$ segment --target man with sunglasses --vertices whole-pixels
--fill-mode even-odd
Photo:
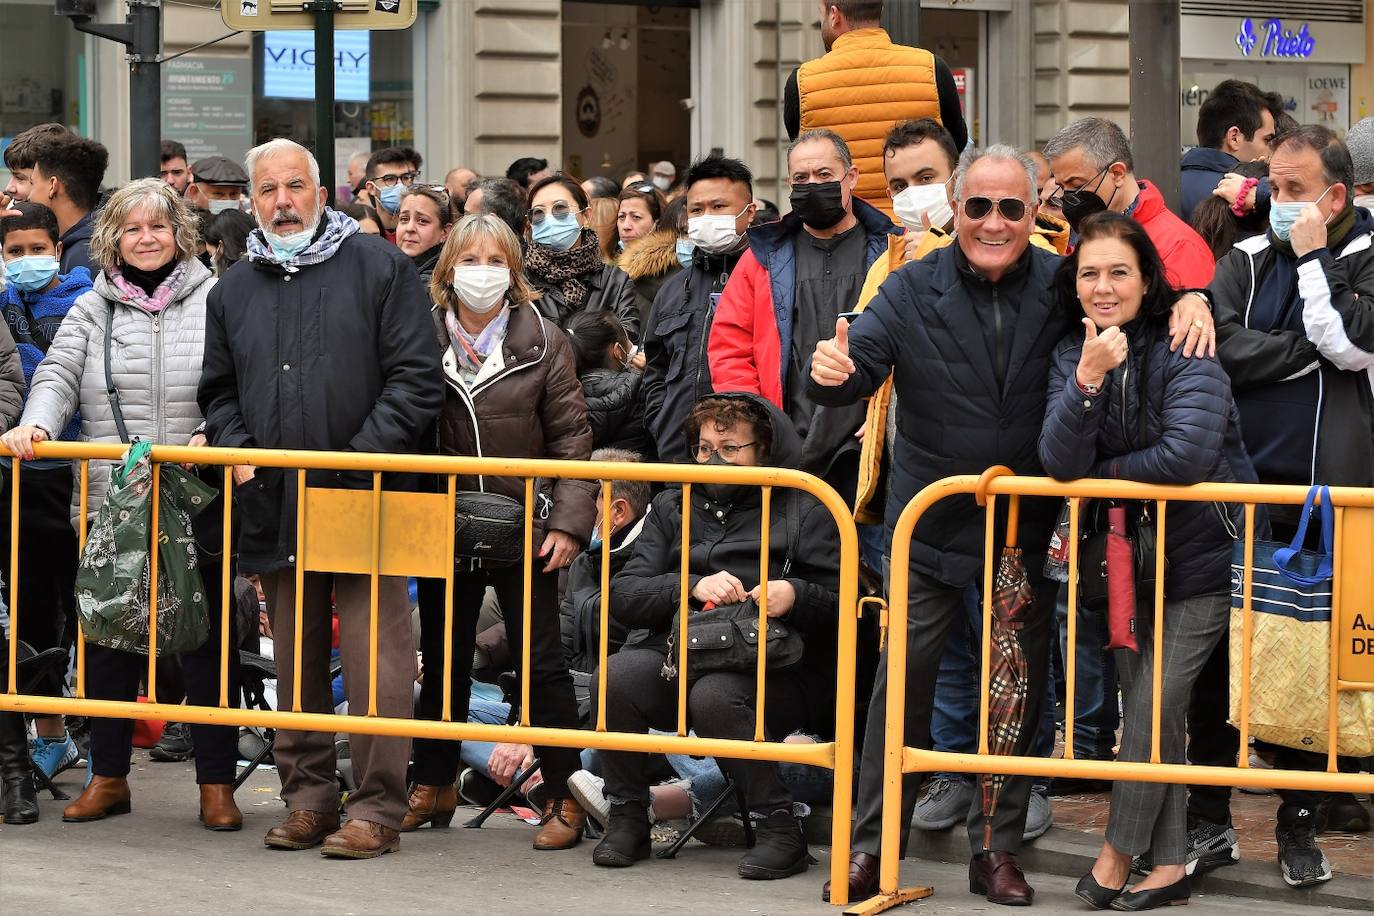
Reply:
[[[1061,129],[1043,148],[1057,185],[1062,189],[1049,203],[1058,205],[1075,233],[1082,220],[1093,213],[1109,210],[1130,216],[1143,226],[1162,258],[1170,284],[1179,289],[1202,289],[1211,281],[1215,265],[1210,249],[1200,235],[1167,208],[1160,192],[1150,181],[1135,178],[1131,148],[1121,127],[1105,118],[1089,117],[1074,122]]]
[[[383,236],[394,244],[401,199],[407,189],[411,187],[419,176],[422,163],[421,153],[411,147],[395,146],[378,150],[369,158],[365,172],[365,189],[368,196],[366,201],[376,209],[382,221]]]
[[[1038,198],[1036,164],[1013,148],[1001,145],[965,153],[954,176],[955,243],[893,273],[852,325],[837,320],[834,337],[818,343],[808,369],[807,393],[817,405],[851,405],[872,394],[892,373],[898,404],[886,515],[889,532],[907,503],[924,487],[943,478],[1004,464],[1020,475],[1043,475],[1038,453],[1051,354],[1069,327],[1055,303],[1054,278],[1060,258],[1031,244]],[[929,748],[936,677],[947,633],[964,611],[965,591],[983,582],[983,514],[970,495],[942,500],[924,514],[911,541],[908,600],[905,743]],[[1018,864],[1031,791],[1030,778],[1010,777],[1001,792],[989,842],[985,846],[983,809],[976,793],[968,810],[971,888],[995,904],[1029,905],[1034,895]],[[1029,680],[1022,723],[1037,724],[1045,697],[1057,582],[1043,578],[1040,557],[1046,548],[1058,507],[1056,500],[1021,499],[1018,534],[1034,596],[1017,636],[1028,662]],[[882,654],[868,713],[848,880],[850,899],[863,899],[876,892],[881,826],[887,656]],[[904,775],[900,823],[910,823],[921,774]],[[1023,728],[1013,753],[1028,756],[1038,737],[1035,726]],[[998,542],[1007,534],[1004,507],[994,526]]]

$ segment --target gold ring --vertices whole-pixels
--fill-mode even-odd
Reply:
[[[1193,327],[1200,329],[1204,328],[1204,323],[1200,319],[1193,321]]]

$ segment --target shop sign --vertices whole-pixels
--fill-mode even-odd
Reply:
[[[185,55],[164,62],[161,72],[162,92],[162,114],[161,135],[184,143],[190,163],[211,155],[221,155],[233,161],[241,161],[252,144],[252,81],[251,62],[245,59],[193,55]]]
[[[1315,51],[1316,39],[1311,35],[1308,23],[1303,23],[1296,32],[1284,27],[1283,20],[1272,18],[1264,22],[1257,28],[1254,20],[1247,18],[1242,20],[1236,38],[1236,44],[1244,56],[1249,57],[1257,50],[1255,57],[1270,58],[1309,59]]]

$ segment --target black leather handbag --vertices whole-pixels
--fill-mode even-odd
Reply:
[[[484,566],[507,566],[516,564],[522,559],[524,544],[525,510],[522,502],[504,495],[479,491],[460,491],[456,494],[455,515],[456,558],[481,561]]]

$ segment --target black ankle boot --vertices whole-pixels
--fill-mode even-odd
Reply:
[[[27,739],[23,716],[13,712],[0,712],[0,805],[6,825],[32,824],[39,819],[36,790],[31,773]]]
[[[637,861],[650,858],[652,844],[647,809],[639,802],[612,803],[606,835],[595,848],[592,857],[595,865],[607,867],[630,867]]]
[[[805,871],[809,864],[808,847],[800,824],[790,810],[778,810],[755,824],[756,844],[740,861],[737,871],[742,878],[768,880],[784,878]]]

